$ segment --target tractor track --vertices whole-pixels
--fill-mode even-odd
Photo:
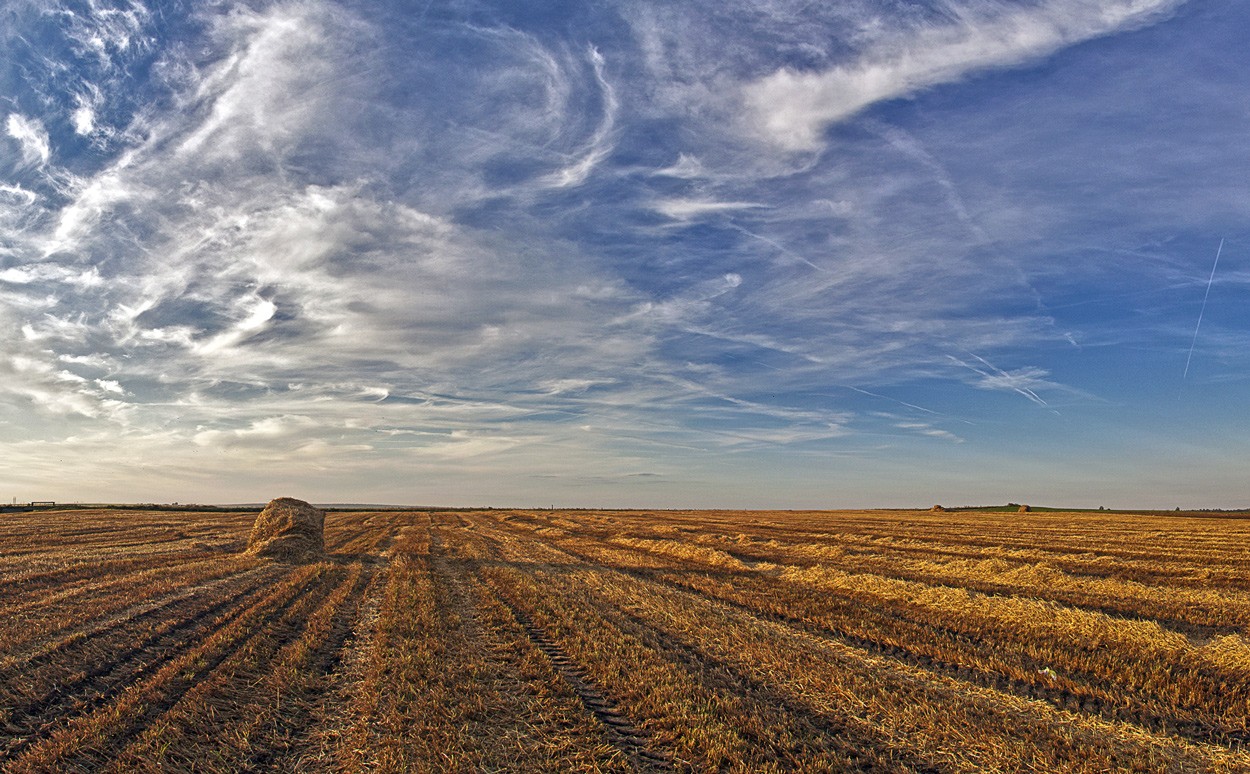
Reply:
[[[287,730],[293,732],[294,744],[290,750],[266,749],[250,758],[247,765],[256,770],[285,769],[281,761],[296,761],[312,754],[309,727],[314,719],[314,714],[325,699],[332,697],[334,685],[328,678],[337,673],[342,666],[348,641],[354,631],[368,596],[367,592],[379,574],[377,565],[365,563],[340,607],[334,612],[329,636],[320,644],[312,661],[306,671],[321,678],[321,684],[314,690],[301,695],[301,705],[304,709],[287,718]]]
[[[533,645],[547,657],[556,672],[566,683],[582,703],[605,727],[608,740],[625,755],[638,772],[663,772],[675,770],[672,761],[666,756],[650,749],[648,736],[645,730],[639,728],[617,704],[595,685],[584,669],[568,656],[560,645],[556,642],[522,610],[488,584],[484,584],[503,605],[508,608]]]
[[[586,710],[601,723],[608,741],[625,756],[637,772],[664,772],[676,770],[670,757],[651,748],[647,732],[639,727],[619,706],[595,684],[584,668],[568,655],[560,645],[520,607],[492,584],[482,579],[481,587],[507,609],[533,645],[548,659],[554,670],[573,692]],[[481,578],[478,559],[463,558],[463,565]],[[479,532],[475,537],[487,543],[498,543],[493,537]]]

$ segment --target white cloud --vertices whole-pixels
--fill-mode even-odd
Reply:
[[[236,49],[200,79],[194,102],[208,106],[207,118],[191,131],[178,145],[178,155],[207,157],[211,159],[231,158],[253,150],[273,152],[295,139],[322,111],[328,83],[334,79],[338,59],[326,28],[341,24],[349,33],[350,21],[313,4],[295,4],[277,8],[266,14],[235,12],[220,21],[214,34]]]
[[[895,423],[895,427],[929,437],[942,439],[955,443],[964,443],[964,439],[955,434],[925,422],[907,421]]]
[[[22,332],[25,339],[32,342],[41,342],[46,346],[50,343],[59,344],[84,342],[92,329],[85,321],[84,317],[80,314],[71,319],[67,317],[59,317],[49,314],[45,314],[42,319],[34,323],[28,323],[22,326]]]
[[[67,25],[66,33],[80,51],[95,56],[105,68],[112,68],[118,66],[113,58],[116,54],[141,46],[149,45],[151,41],[141,34],[145,23],[149,19],[150,13],[141,2],[129,2],[125,8],[115,8],[96,2],[89,2],[86,9],[79,13],[63,10]]]
[[[547,395],[559,395],[571,393],[575,394],[582,393],[595,386],[612,384],[614,380],[606,379],[562,378],[543,381],[539,386]]]
[[[98,103],[89,88],[74,119],[99,163],[32,175],[0,191],[0,224],[11,239],[0,253],[0,322],[16,334],[0,345],[0,372],[1,452],[28,454],[30,470],[74,454],[74,467],[111,480],[169,481],[168,489],[229,476],[233,498],[289,479],[328,492],[397,492],[407,501],[448,492],[456,502],[539,467],[586,479],[671,464],[675,480],[702,468],[723,483],[727,452],[854,454],[860,431],[959,441],[937,412],[890,398],[916,413],[903,416],[852,415],[829,385],[847,381],[929,402],[913,385],[952,377],[944,352],[976,351],[1019,363],[1022,349],[1063,336],[1030,302],[1028,257],[986,211],[1042,216],[1039,208],[1001,207],[931,127],[870,128],[812,160],[762,150],[726,117],[738,84],[776,66],[775,42],[808,36],[784,55],[816,73],[854,73],[874,63],[907,89],[1009,61],[960,49],[959,34],[980,47],[1011,20],[1094,6],[1067,1],[966,5],[945,28],[877,29],[820,46],[884,6],[865,2],[808,5],[668,4],[656,8],[649,73],[637,74],[623,38],[599,51],[514,29],[442,22],[389,34],[349,18],[343,7],[305,0],[203,13],[207,38],[172,47],[153,67],[172,91],[128,125],[104,76]],[[966,385],[1044,400],[1064,388],[1039,367],[1000,371],[969,357]],[[141,45],[139,33],[98,40],[102,53]],[[676,17],[711,19],[723,35],[705,37],[703,24],[666,25]],[[795,121],[817,139],[828,112]],[[59,444],[16,445],[12,429]],[[196,490],[224,498],[217,480]],[[904,68],[912,50],[928,65]]]
[[[1013,392],[1040,406],[1048,407],[1049,403],[1038,394],[1039,389],[1060,387],[1048,379],[1049,372],[1044,369],[1032,366],[1006,371],[999,368],[981,356],[971,355],[981,366],[972,365],[949,355],[950,360],[972,371],[981,377],[973,383],[978,389]]]
[[[74,126],[75,133],[81,136],[89,136],[97,131],[97,111],[100,105],[104,100],[104,93],[99,86],[93,83],[84,81],[81,87],[74,95],[74,101],[77,106],[71,115],[71,121]]]
[[[219,446],[230,447],[242,444],[272,444],[277,441],[298,436],[307,436],[310,432],[318,429],[320,424],[316,419],[302,415],[281,415],[261,418],[252,422],[246,427],[230,430],[206,429],[196,433],[193,439],[194,443],[200,446]]]
[[[73,112],[72,119],[76,133],[80,135],[88,135],[92,133],[95,127],[95,114],[93,109],[87,105],[82,105]]]
[[[663,176],[684,179],[695,179],[705,175],[706,171],[698,158],[681,152],[676,162],[667,167],[656,170],[653,174],[657,176]]]
[[[544,182],[552,187],[563,188],[580,185],[587,179],[596,166],[609,156],[613,147],[613,132],[619,107],[619,103],[614,90],[604,75],[604,59],[600,53],[592,47],[589,54],[603,103],[601,122],[575,161],[545,178]]]
[[[417,458],[430,458],[443,462],[457,462],[470,459],[500,454],[526,444],[528,440],[512,437],[487,435],[461,430],[454,430],[450,434],[426,444],[412,447],[408,453]]]
[[[61,251],[73,252],[79,248],[81,240],[89,236],[92,230],[109,210],[119,204],[136,197],[142,192],[140,188],[130,183],[122,173],[131,158],[124,157],[110,169],[90,179],[73,181],[73,200],[58,213],[55,231],[50,238],[45,240],[43,252],[45,257]]]
[[[655,210],[669,218],[681,221],[689,221],[706,215],[767,208],[763,203],[744,201],[718,201],[705,199],[683,198],[657,200],[652,206]]]
[[[787,67],[745,85],[742,94],[748,124],[774,145],[793,152],[818,149],[823,130],[875,103],[901,97],[935,85],[954,82],[983,69],[1011,66],[1039,58],[1080,42],[1155,22],[1184,0],[1049,0],[1038,5],[1007,8],[997,3],[978,3],[950,8],[954,21],[903,31],[880,41],[852,61],[824,71],[798,71]]]
[[[25,164],[42,166],[48,163],[51,153],[49,137],[41,122],[36,119],[28,118],[17,113],[10,113],[7,119],[7,129],[8,135],[19,143]]]
[[[4,350],[0,350],[0,396],[13,396],[29,403],[43,416],[59,417],[116,418],[118,402],[103,400],[103,391],[81,375],[48,362],[39,352],[28,350],[5,356]],[[9,342],[7,349],[12,353],[17,342]]]
[[[278,309],[273,302],[263,298],[252,297],[240,300],[235,306],[243,312],[244,316],[229,329],[218,334],[202,344],[197,344],[194,348],[197,353],[203,355],[217,354],[226,349],[237,346],[249,337],[262,331]]]
[[[0,282],[18,285],[47,282],[54,282],[80,288],[99,286],[103,281],[96,267],[83,268],[74,266],[67,266],[52,262],[42,262],[16,266],[0,271]]]
[[[105,379],[94,379],[96,385],[106,392],[124,396],[127,394],[125,390],[118,381]]]
[[[29,206],[35,202],[39,198],[37,194],[18,185],[0,184],[0,197],[7,198],[18,201],[23,205]]]

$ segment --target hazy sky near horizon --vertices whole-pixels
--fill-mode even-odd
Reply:
[[[1022,502],[1111,507],[1245,507],[1250,421],[1250,71],[1243,64],[1250,5],[1229,0],[966,0],[497,2],[10,0],[0,17],[0,500],[242,502],[289,495],[315,501],[469,505],[836,507]]]

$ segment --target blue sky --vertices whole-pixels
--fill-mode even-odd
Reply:
[[[1019,502],[1164,508],[1245,506],[1250,309],[1250,73],[1240,64],[1250,7],[1230,0],[1065,0],[605,2],[601,3],[13,1],[0,10],[0,491],[2,499],[240,502],[287,494],[317,501],[502,505],[837,507]]]

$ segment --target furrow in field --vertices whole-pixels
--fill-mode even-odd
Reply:
[[[1042,768],[1061,771],[1080,759],[1073,756],[1075,743],[1092,760],[1101,760],[1113,768],[1144,771],[1198,767],[1236,771],[1248,761],[1221,749],[1184,743],[1172,737],[1070,713],[918,669],[776,623],[696,595],[665,590],[624,574],[574,572],[566,583],[598,598],[601,603],[631,609],[654,627],[715,658],[729,662],[743,672],[771,682],[780,691],[820,712],[842,713],[845,699],[860,707],[846,723],[857,718],[894,733],[891,748],[939,753],[930,761],[939,766],[944,755],[963,760],[979,760],[988,768],[1013,769],[1025,760],[1048,761]],[[919,739],[927,740],[919,750],[915,746]]]
[[[522,610],[590,674],[641,727],[645,727],[681,769],[715,770],[727,767],[750,771],[826,770],[849,771],[917,771],[927,767],[908,753],[886,749],[888,740],[864,723],[854,727],[811,714],[809,710],[777,703],[773,695],[746,687],[746,683],[721,671],[711,659],[691,660],[688,653],[658,644],[651,626],[644,632],[612,608],[586,602],[584,589],[563,582],[563,576],[589,566],[546,544],[499,534],[485,536],[495,542],[482,560],[483,573],[497,593],[508,597],[512,605]]]
[[[122,745],[140,733],[180,700],[185,693],[210,675],[216,668],[241,649],[253,638],[281,619],[298,614],[324,586],[322,568],[315,566],[295,568],[270,591],[244,610],[227,612],[207,628],[206,636],[160,666],[151,676],[128,685],[109,702],[56,728],[9,764],[11,771],[33,771],[79,769],[98,769],[114,758]]]
[[[396,531],[401,525],[402,514],[391,514],[360,517],[353,514],[356,518],[341,530],[328,530],[327,539],[327,552],[337,555],[350,555],[363,558],[380,554],[393,539]]]
[[[33,702],[15,706],[11,721],[5,729],[11,740],[0,756],[0,760],[16,758],[30,746],[48,738],[58,730],[113,700],[197,642],[208,636],[219,623],[228,624],[231,619],[230,611],[210,624],[206,621],[207,617],[222,610],[228,611],[240,596],[255,596],[249,594],[235,596],[214,605],[202,615],[196,615],[194,620],[174,625],[141,639],[142,648],[127,648],[115,654],[101,654],[101,664],[84,670],[64,684],[59,684]]]
[[[241,611],[250,599],[260,594],[266,575],[255,570],[178,597],[166,603],[38,653],[7,671],[0,687],[4,730],[10,741],[0,752],[0,759],[10,758],[58,724],[101,705],[205,635],[210,627],[230,622],[231,611]]]
[[[1101,689],[1059,674],[1067,665],[1050,650],[1050,658],[1027,658],[1030,647],[1050,645],[1055,633],[1018,632],[1023,640],[996,644],[993,630],[988,639],[933,623],[943,618],[940,612],[922,610],[918,618],[914,609],[907,617],[879,595],[859,602],[852,588],[796,588],[759,573],[744,571],[732,572],[717,564],[732,564],[731,558],[696,545],[644,543],[640,545],[669,551],[658,564],[652,556],[632,567],[621,560],[619,546],[608,547],[616,554],[575,552],[572,556],[591,564],[605,561],[642,578],[689,590],[806,628],[814,628],[843,637],[848,644],[862,645],[930,669],[936,668],[998,689],[1015,689],[1024,697],[1047,698],[1062,706],[1082,706],[1086,711],[1106,713],[1109,717],[1189,735],[1192,739],[1239,747],[1244,739],[1245,703],[1239,692],[1247,686],[1229,672],[1214,683],[1205,664],[1194,665],[1187,682],[1159,674],[1153,687],[1177,699],[1160,704],[1159,697],[1138,687],[1136,701],[1125,701],[1127,686],[1112,679]],[[1230,692],[1221,710],[1207,706],[1214,699],[1212,690],[1195,701],[1190,693],[1204,684]],[[1160,655],[1138,654],[1148,663],[1157,663]],[[1135,666],[1132,652],[1117,661]],[[670,566],[667,578],[659,570],[666,561]],[[693,572],[676,572],[684,562]],[[947,621],[959,621],[960,614],[948,614]],[[571,541],[563,540],[561,546],[569,549]],[[1202,706],[1203,716],[1191,711]]]
[[[867,604],[847,605],[835,618],[826,599],[819,612],[803,612],[807,598],[798,601],[773,586],[756,596],[743,595],[742,582],[722,582],[646,572],[632,574],[678,588],[690,590],[764,619],[774,621],[936,673],[1028,699],[1041,699],[1060,709],[1098,715],[1109,721],[1134,724],[1156,733],[1178,734],[1196,741],[1239,748],[1246,742],[1246,734],[1239,728],[1191,716],[1167,707],[1160,707],[1150,694],[1129,695],[1111,688],[1101,688],[1056,672],[1045,663],[1013,649],[996,648],[946,626],[916,623]]]
[[[475,555],[481,544],[470,520],[462,514],[450,513],[433,518],[430,533],[430,567],[435,586],[455,621],[459,621],[466,642],[473,650],[492,654],[482,665],[495,674],[491,689],[516,707],[508,712],[522,721],[515,730],[520,745],[532,748],[530,761],[508,761],[509,765],[532,769],[540,766],[555,771],[586,767],[617,771],[631,765],[637,771],[668,771],[668,758],[647,748],[641,733],[620,716],[611,714],[610,701],[601,695],[579,694],[564,676],[563,671],[576,672],[576,666],[564,659],[562,668],[519,621],[514,608],[481,579],[477,562],[463,557]],[[558,759],[545,751],[562,750]],[[593,707],[586,700],[600,702]]]
[[[355,719],[353,707],[355,699],[364,688],[368,660],[375,643],[381,606],[381,593],[389,581],[389,566],[379,558],[369,572],[369,581],[353,604],[351,612],[339,620],[345,626],[340,629],[341,638],[326,670],[326,681],[310,708],[312,718],[307,732],[298,740],[297,751],[284,756],[287,760],[295,759],[290,768],[311,771],[333,771],[342,769],[337,763],[342,745],[349,744],[350,730]]]
[[[498,601],[484,593],[475,577],[450,558],[452,548],[442,545],[441,529],[431,529],[428,515],[424,524],[403,529],[394,546],[371,649],[352,699],[353,723],[335,740],[338,769],[426,770],[623,771],[629,769],[621,754],[601,739],[576,701]]]
[[[522,610],[514,605],[505,597],[499,596],[500,601],[508,608],[529,639],[551,662],[554,668],[586,708],[605,726],[610,742],[628,758],[638,772],[673,770],[672,761],[665,755],[653,751],[647,747],[647,734],[619,708],[617,703],[605,695],[589,678],[584,669],[574,662],[556,642]]]
[[[1224,667],[1184,641],[1170,641],[1156,626],[1114,621],[1099,615],[1024,600],[981,598],[958,589],[898,584],[877,576],[836,574],[817,568],[761,572],[727,567],[732,557],[687,544],[634,542],[633,549],[666,552],[667,568],[643,561],[633,567],[620,562],[619,546],[609,546],[605,555],[592,543],[582,543],[587,556],[607,561],[631,573],[695,592],[801,627],[821,630],[855,644],[1031,698],[1045,698],[1062,707],[1076,707],[1158,730],[1168,729],[1199,741],[1239,747],[1246,739],[1246,708],[1250,703],[1250,686],[1243,678],[1239,663]],[[1171,665],[1166,673],[1155,670],[1160,662]]]
[[[85,641],[131,625],[146,618],[162,617],[166,608],[170,608],[191,597],[200,596],[219,587],[233,586],[255,575],[263,573],[264,567],[248,566],[230,575],[193,585],[182,586],[159,596],[149,598],[114,613],[86,620],[78,626],[56,631],[54,636],[35,643],[26,649],[9,653],[0,658],[0,675],[13,674],[45,662],[61,651]]]
[[[332,670],[373,569],[358,563],[342,567],[327,567],[318,593],[258,634],[150,725],[109,764],[114,771],[127,771],[143,765],[172,770],[195,767],[206,771],[279,770],[299,759],[304,739],[311,733],[314,706],[329,684],[327,674]]]
[[[1205,638],[1237,632],[1250,625],[1250,601],[1238,591],[1191,586],[1159,586],[1113,576],[1095,576],[1071,573],[1048,564],[1010,563],[1002,559],[937,561],[885,554],[862,554],[818,544],[758,545],[726,540],[705,540],[699,544],[712,545],[751,564],[766,563],[799,566],[822,566],[935,585],[946,585],[1000,595],[1024,595],[1127,618],[1157,621],[1161,625]]]
[[[9,652],[16,653],[28,650],[39,642],[70,634],[98,620],[193,585],[215,581],[256,565],[253,559],[235,557],[220,557],[179,565],[164,565],[123,576],[82,581],[31,599],[27,602],[9,607],[0,625],[0,641]]]

